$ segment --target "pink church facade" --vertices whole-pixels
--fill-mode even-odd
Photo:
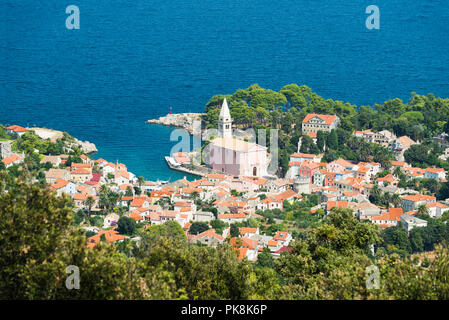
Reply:
[[[258,144],[237,139],[232,136],[232,120],[226,99],[226,97],[223,102],[219,117],[218,125],[219,137],[213,139],[209,145],[209,163],[213,170],[235,176],[256,176],[260,177],[267,176],[268,161],[267,148]]]
[[[267,148],[259,145],[232,138],[215,138],[210,145],[210,162],[212,169],[221,172],[236,176],[242,175],[245,176],[257,176],[261,177],[267,175],[268,160],[267,157]]]

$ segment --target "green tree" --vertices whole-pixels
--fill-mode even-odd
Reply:
[[[335,129],[332,129],[328,136],[327,145],[330,149],[334,149],[334,150],[338,148],[338,137],[336,132]]]
[[[133,235],[136,228],[136,221],[131,218],[125,216],[121,216],[123,217],[120,217],[117,223],[118,226],[117,230],[120,234],[129,235]]]
[[[412,249],[408,238],[408,234],[402,226],[396,226],[394,227],[390,227],[385,229],[382,233],[382,237],[384,241],[384,246],[388,247],[389,245],[393,245],[394,247],[407,253],[411,253]]]
[[[86,200],[85,199],[84,204],[88,209],[88,216],[90,216],[92,207],[94,205],[95,201],[92,196],[88,196]]]
[[[144,184],[145,180],[143,176],[139,176],[137,179],[138,184],[140,189],[141,189],[142,185]]]
[[[209,229],[209,227],[207,223],[201,222],[193,222],[189,229],[189,233],[193,235],[196,235],[205,231]]]
[[[316,144],[320,152],[322,152],[324,150],[324,146],[326,141],[326,136],[324,131],[320,130],[317,133],[317,139]]]
[[[181,226],[175,221],[168,221],[160,225],[154,225],[147,229],[143,236],[146,240],[145,244],[146,243],[150,244],[160,238],[169,238],[176,242],[186,242],[187,240],[186,236]]]
[[[133,191],[130,186],[128,186],[125,193],[125,196],[133,196]]]
[[[139,288],[135,268],[123,255],[117,253],[114,248],[106,244],[99,244],[93,249],[86,248],[84,231],[71,227],[73,219],[70,199],[66,196],[58,197],[48,190],[18,182],[18,188],[0,196],[0,254],[0,298],[5,299],[118,299],[123,296],[132,299],[143,297]],[[67,277],[66,268],[70,265],[78,266],[81,277],[80,290],[67,290],[65,283]],[[100,280],[102,285],[98,286]]]
[[[404,155],[405,161],[415,167],[428,167],[429,165],[433,165],[433,162],[429,156],[429,150],[427,146],[420,144],[416,144],[411,146],[404,152]]]
[[[223,231],[226,226],[226,224],[221,220],[217,219],[210,221],[210,225],[214,228],[216,233],[221,235]]]
[[[425,204],[422,204],[418,206],[417,210],[417,214],[420,215],[427,214],[429,213],[429,209],[428,208]]]
[[[263,251],[258,254],[257,262],[256,264],[261,267],[274,268],[274,262],[273,257],[269,248],[264,248]]]
[[[240,232],[238,227],[234,222],[232,225],[231,223],[230,230],[230,236],[233,237],[238,237],[240,236]]]

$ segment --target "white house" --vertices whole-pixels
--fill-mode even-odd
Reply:
[[[424,176],[425,178],[437,180],[441,180],[446,178],[446,173],[444,169],[442,168],[427,168],[426,170],[425,168]]]
[[[222,220],[223,222],[231,224],[237,222],[241,222],[247,219],[246,215],[244,213],[228,214],[224,213],[226,214],[218,214],[218,219]]]
[[[288,246],[292,239],[292,238],[291,234],[285,231],[279,231],[273,236],[273,240],[277,241],[280,247],[287,246]]]
[[[76,193],[76,185],[72,182],[62,179],[57,179],[54,184],[50,187],[51,190],[56,191],[57,195],[60,196],[64,193],[66,194],[73,195]]]
[[[12,154],[12,155],[4,159],[2,159],[2,161],[4,164],[7,169],[15,164],[17,164],[23,162],[23,158],[21,157],[17,154]]]
[[[21,136],[29,130],[27,129],[17,125],[13,125],[5,128],[7,133],[10,134],[16,133],[17,134],[20,136]]]
[[[433,202],[431,203],[427,203],[426,206],[428,208],[428,212],[429,216],[433,218],[437,218],[441,217],[444,213],[445,212],[449,210],[449,206],[446,205],[438,202]]]
[[[267,198],[263,200],[262,200],[256,205],[256,209],[259,210],[264,210],[283,209],[283,202],[280,200],[279,200],[272,198]]]
[[[403,214],[400,219],[401,222],[406,231],[408,232],[411,230],[415,227],[426,227],[427,225],[427,221],[415,217],[408,214]]]
[[[402,207],[404,210],[404,212],[412,211],[416,210],[416,208],[423,204],[431,203],[436,201],[436,197],[432,196],[425,195],[419,194],[415,194],[417,195],[409,195],[402,197]]]

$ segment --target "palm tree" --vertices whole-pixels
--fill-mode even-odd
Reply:
[[[145,181],[143,176],[140,176],[137,178],[139,187],[140,189],[141,187]]]
[[[394,170],[393,174],[399,179],[401,176],[402,172],[399,166],[397,166]]]
[[[398,207],[401,205],[402,201],[402,200],[398,193],[397,195],[396,193],[392,195],[390,201],[392,202],[393,206],[397,208]]]
[[[115,208],[120,197],[120,195],[118,193],[114,192],[109,192],[107,196],[107,200],[108,208],[111,209]]]
[[[95,201],[94,200],[92,196],[88,196],[86,200],[84,201],[84,205],[88,207],[88,215],[90,218],[91,210],[91,209]]]
[[[103,210],[104,212],[108,206],[108,197],[106,192],[102,192],[104,193],[100,193],[99,204],[99,205]]]
[[[102,194],[100,193],[105,193],[109,190],[107,186],[103,184],[103,185],[100,186],[99,193]]]
[[[374,185],[374,186],[371,191],[370,194],[375,200],[378,200],[379,199],[381,195],[381,191],[379,187],[377,186],[379,185]]]
[[[390,193],[386,192],[385,192],[382,197],[383,199],[382,198],[382,203],[384,203],[387,209],[388,208],[390,207],[391,198]]]
[[[196,200],[197,199],[199,195],[197,191],[193,191],[190,196],[193,200]]]
[[[427,214],[429,213],[429,209],[428,208],[425,204],[420,204],[422,205],[418,206],[417,210],[417,214],[420,215]]]

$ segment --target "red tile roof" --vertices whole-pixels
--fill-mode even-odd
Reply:
[[[116,241],[125,239],[125,235],[120,235],[117,231],[113,230],[105,230],[99,232],[95,235],[91,237],[88,238],[88,247],[93,247],[101,241],[100,237],[104,234],[107,242],[114,242]]]
[[[340,208],[347,208],[348,206],[348,201],[328,201],[327,206],[327,211],[329,211],[333,208],[335,207]]]
[[[13,125],[11,126],[6,127],[7,130],[12,130],[14,132],[25,132],[29,130],[27,129],[17,125]]]
[[[246,217],[247,216],[243,213],[239,213],[237,214],[218,214],[218,219],[242,219]]]
[[[241,235],[243,235],[247,233],[249,233],[256,234],[257,230],[257,228],[241,227],[239,229]]]
[[[314,159],[315,155],[314,154],[298,153],[294,153],[289,157],[299,158],[303,158]]]
[[[285,247],[280,248],[279,250],[274,253],[279,254],[283,252],[292,252],[292,248],[284,246]]]
[[[394,220],[399,221],[400,219],[400,217],[403,213],[403,209],[401,208],[388,208],[390,209],[386,212],[383,212],[381,215],[372,217],[373,220]]]
[[[69,181],[62,179],[58,178],[52,186],[50,186],[50,189],[53,190],[57,190],[67,185],[68,183],[69,185]]]
[[[2,162],[6,165],[8,165],[14,162],[22,159],[19,155],[15,154],[12,155],[6,158],[2,159]]]
[[[432,196],[425,195],[419,194],[415,194],[417,195],[410,195],[402,197],[402,199],[407,200],[414,202],[423,201],[431,201],[436,200],[436,197]]]
[[[288,236],[288,233],[284,231],[280,231],[276,232],[276,233],[273,238],[275,240],[286,240]]]
[[[307,114],[307,115],[302,122],[303,123],[308,123],[310,120],[311,119],[315,117],[318,117],[323,120],[326,125],[329,125],[333,123],[336,118],[336,115],[331,115],[313,114]]]

